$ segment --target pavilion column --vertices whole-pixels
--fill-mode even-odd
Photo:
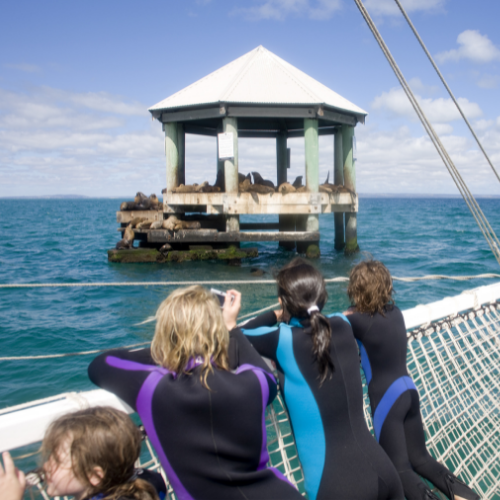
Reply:
[[[343,137],[342,134],[341,129],[336,129],[334,136],[334,184],[338,186],[344,185],[344,168],[342,144]],[[344,249],[345,245],[344,222],[344,212],[335,212],[334,215],[335,239],[335,243],[334,245],[336,250],[340,250]]]
[[[354,193],[356,193],[355,163],[353,159],[353,151],[354,127],[343,125],[342,130],[343,169],[344,179],[344,186]],[[345,215],[345,253],[347,256],[360,250],[357,241],[357,212],[347,212]]]
[[[239,185],[238,180],[238,129],[237,118],[231,117],[225,117],[223,120],[223,133],[233,133],[233,145],[234,157],[229,159],[224,160],[225,193],[237,194]],[[239,222],[239,215],[226,215],[226,232],[238,232],[240,227]]]
[[[222,128],[218,128],[216,139],[216,165],[217,169],[216,180],[215,185],[221,189],[221,193],[225,191],[225,181],[224,164],[224,160],[219,159],[219,140],[218,133],[222,132]]]
[[[174,122],[164,124],[165,138],[166,171],[166,175],[167,193],[171,192],[171,190],[179,186],[179,142],[178,123]]]
[[[306,189],[308,193],[319,193],[319,150],[318,127],[318,120],[306,118],[304,122],[305,156],[305,164]],[[314,242],[302,242],[296,246],[299,253],[305,253],[309,257],[319,257],[319,241]],[[319,231],[319,214],[310,214],[305,217],[305,231]]]
[[[280,130],[276,138],[277,175],[277,183],[278,187],[287,181],[288,156],[287,147],[287,134],[286,130]],[[295,231],[295,216],[291,214],[279,214],[279,231]],[[295,242],[285,241],[280,241],[279,246],[292,251],[295,247]]]
[[[179,184],[186,184],[185,173],[185,136],[184,127],[182,123],[177,123],[177,131],[178,137],[177,141],[178,153],[178,180]]]

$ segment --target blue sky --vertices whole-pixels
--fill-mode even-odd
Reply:
[[[357,186],[360,193],[457,193],[454,184],[414,114],[393,73],[352,0],[180,0],[34,1],[3,2],[0,28],[0,196],[74,194],[130,198],[138,191],[159,194],[165,185],[165,165],[161,125],[152,121],[147,108],[249,51],[260,44],[369,112],[366,125],[357,125]],[[405,0],[404,5],[495,164],[500,169],[500,36],[498,26],[500,3],[493,0]],[[393,0],[363,0],[396,59],[463,176],[476,194],[500,194],[499,184],[458,115]],[[187,138],[187,182],[215,179],[215,139],[191,136]],[[275,147],[272,140],[246,140],[240,142],[240,172],[256,170],[275,179]],[[304,173],[303,140],[289,140],[292,151],[291,177]],[[331,167],[333,155],[332,137],[320,141],[320,161],[322,178]]]

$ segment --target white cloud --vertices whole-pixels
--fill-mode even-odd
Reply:
[[[479,131],[485,130],[493,126],[494,122],[495,121],[491,120],[481,119],[482,120],[477,120],[474,124],[474,129],[477,130],[481,130]]]
[[[395,116],[405,116],[413,120],[418,118],[410,102],[401,88],[392,88],[389,92],[385,92],[375,98],[372,104],[372,108],[376,110],[384,110]],[[438,98],[434,99],[430,98],[426,98],[416,95],[418,101],[427,117],[431,122],[444,123],[460,119],[460,115],[455,105],[451,99]],[[478,104],[471,102],[465,98],[456,99],[467,118],[476,118],[482,115],[482,111]]]
[[[436,58],[439,62],[456,61],[463,59],[467,59],[476,63],[487,63],[496,60],[500,60],[500,51],[491,41],[487,35],[482,35],[478,30],[466,30],[459,34],[457,38],[458,48],[436,54]]]
[[[315,20],[325,20],[330,19],[335,12],[341,9],[343,0],[258,0],[257,4],[253,7],[235,9],[231,14],[240,14],[251,20],[282,20],[291,15],[308,17]]]
[[[384,15],[391,16],[400,15],[400,10],[394,0],[365,0],[364,4],[369,13],[375,15]],[[418,11],[432,11],[441,9],[447,0],[401,0],[401,3],[407,13]]]
[[[484,74],[477,83],[478,86],[482,88],[489,89],[497,88],[499,83],[500,83],[500,76],[496,75]]]
[[[34,64],[23,63],[20,63],[16,64],[5,64],[4,67],[11,69],[15,69],[21,71],[29,73],[33,73],[41,71],[40,67]]]

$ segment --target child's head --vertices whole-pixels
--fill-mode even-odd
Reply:
[[[328,298],[324,278],[318,270],[301,258],[295,258],[278,272],[276,278],[278,289],[278,296],[284,312],[284,318],[287,322],[292,317],[299,319],[310,319],[312,344],[312,353],[318,365],[320,383],[324,382],[334,371],[334,366],[330,354],[331,327],[329,321],[321,312]]]
[[[94,407],[64,415],[50,425],[45,435],[41,449],[47,481],[47,493],[51,496],[71,495],[78,499],[89,497],[101,493],[112,498],[116,493],[133,498],[155,498],[156,494],[153,487],[143,482],[130,481],[134,473],[134,465],[139,456],[142,438],[141,433],[126,414],[110,407]],[[137,494],[144,491],[145,495]]]
[[[372,260],[370,261],[364,261],[358,264],[351,270],[349,283],[347,292],[351,302],[359,312],[373,314],[377,312],[383,314],[386,306],[395,303],[392,296],[393,290],[392,279],[389,270],[379,261]]]
[[[213,293],[200,286],[192,286],[185,288],[180,288],[171,293],[160,305],[156,314],[157,319],[155,333],[151,347],[152,356],[155,362],[177,373],[185,372],[190,359],[200,356],[204,383],[206,384],[206,377],[212,368],[212,362],[220,368],[228,369],[228,358],[227,351],[229,343],[229,334],[224,322],[219,301]]]
[[[301,258],[295,258],[278,272],[276,279],[278,287],[278,295],[284,310],[287,314],[297,318],[307,318],[309,314],[308,309],[313,306],[317,306],[321,312],[328,298],[325,283],[322,274],[310,264]]]

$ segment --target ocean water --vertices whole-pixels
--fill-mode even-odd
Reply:
[[[251,268],[259,267],[268,272],[267,277],[296,254],[278,248],[276,243],[258,244],[259,257],[244,262],[238,267],[215,261],[160,264],[112,264],[107,261],[107,252],[119,239],[115,215],[120,200],[91,199],[75,200],[0,200],[0,283],[68,283],[201,280],[258,280],[250,275]],[[349,258],[334,250],[333,215],[320,216],[322,257],[314,262],[326,277],[347,276],[351,267],[364,258],[371,257],[384,261],[394,276],[419,276],[427,274],[468,275],[500,272],[500,268],[463,201],[459,199],[377,198],[361,198],[358,217],[358,240],[362,252]],[[154,329],[153,323],[137,326],[139,322],[154,314],[158,305],[171,291],[171,287],[147,286],[140,287],[0,289],[0,356],[37,355],[72,352],[116,347],[151,340]],[[68,391],[88,390],[94,388],[85,375],[92,356],[23,361],[0,361],[0,408],[6,407]],[[466,289],[492,283],[492,280],[475,280],[470,282],[434,281],[395,284],[397,304],[404,309],[457,294]],[[275,286],[254,284],[238,286],[243,295],[242,315],[276,302]],[[349,304],[346,294],[346,284],[331,284],[328,288],[330,298],[326,308],[328,312],[344,310]],[[495,231],[500,234],[500,199],[480,199],[479,203]],[[242,220],[260,220],[249,216]]]

